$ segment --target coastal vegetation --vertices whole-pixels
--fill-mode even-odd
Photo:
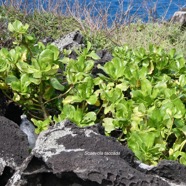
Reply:
[[[86,11],[86,19],[71,10],[63,14],[59,14],[56,7],[55,11],[42,11],[36,10],[30,13],[26,9],[11,5],[7,6],[0,7],[0,24],[1,30],[0,49],[0,89],[9,99],[22,106],[25,112],[37,127],[36,132],[39,133],[53,124],[65,119],[69,119],[81,127],[92,125],[100,122],[105,128],[105,134],[109,136],[116,132],[115,137],[122,143],[132,149],[138,159],[148,164],[156,164],[162,159],[176,160],[186,165],[186,142],[185,138],[186,132],[185,126],[186,120],[186,68],[186,31],[178,25],[165,21],[154,20],[152,15],[148,22],[143,22],[139,19],[127,23],[123,19],[118,23],[120,16],[110,26],[104,16],[107,12],[94,17]],[[49,43],[45,45],[42,41],[46,38],[56,39],[74,30],[80,30],[84,37],[85,47],[74,51],[78,54],[76,59],[69,58],[70,50],[64,50],[61,55],[57,47]],[[98,63],[97,68],[103,72],[93,74],[94,62],[100,58],[96,53],[99,49],[105,49],[112,53],[113,59],[102,65]]]
[[[74,30],[80,30],[85,38],[85,40],[89,40],[92,44],[92,47],[96,50],[105,48],[111,50],[116,46],[120,46],[126,44],[133,48],[137,48],[142,47],[146,49],[148,48],[149,44],[154,44],[168,50],[175,48],[186,56],[186,31],[181,29],[179,24],[177,25],[165,20],[165,15],[159,18],[156,13],[156,2],[153,7],[148,9],[146,6],[146,0],[142,3],[147,8],[142,17],[148,15],[147,19],[145,22],[136,15],[130,15],[130,10],[133,3],[129,4],[127,10],[123,11],[123,1],[119,1],[121,7],[116,14],[115,18],[109,18],[108,8],[103,9],[103,7],[99,8],[92,2],[91,7],[83,3],[76,1],[73,5],[69,6],[69,1],[65,0],[61,3],[56,0],[54,5],[52,0],[49,0],[47,6],[44,7],[44,1],[39,1],[40,4],[32,3],[32,7],[36,9],[28,9],[28,4],[21,1],[8,1],[7,3],[0,7],[1,22],[0,23],[2,40],[0,46],[3,45],[3,42],[7,44],[7,40],[10,40],[10,35],[6,32],[7,23],[17,20],[21,20],[23,24],[29,23],[29,32],[35,34],[38,40],[41,40],[48,37],[54,39],[58,38]],[[62,13],[61,9],[65,9]]]

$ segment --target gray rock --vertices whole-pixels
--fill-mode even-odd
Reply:
[[[51,43],[52,44],[56,46],[57,46],[60,51],[63,51],[63,49],[72,49],[81,47],[83,42],[83,37],[80,32],[81,31],[76,31],[72,32],[68,34],[63,37],[58,39]]]
[[[94,63],[99,64],[103,65],[107,62],[111,61],[113,58],[112,54],[107,50],[106,49],[102,49],[104,50],[97,51],[97,55],[101,58]]]
[[[104,66],[105,63],[111,61],[113,57],[112,55],[108,50],[104,49],[96,52],[96,54],[101,58],[98,60],[96,60],[92,71],[92,74],[96,77],[98,73],[99,73],[103,74],[107,76],[107,75],[102,69],[98,69],[97,66],[99,64],[102,66]]]
[[[181,10],[176,12],[175,12],[172,18],[171,17],[171,22],[175,23],[179,23],[182,27],[185,27],[186,25],[186,10],[184,9]]]
[[[153,168],[146,173],[151,174],[157,174],[157,175],[167,179],[172,180],[178,184],[184,183],[182,184],[185,185],[186,185],[186,166],[182,165],[175,161],[166,160],[162,160],[158,165],[158,166]]]
[[[24,160],[29,154],[28,141],[25,134],[20,130],[18,125],[13,122],[2,116],[0,116],[0,184],[1,186],[5,185],[5,184],[9,178],[16,169],[17,167],[21,165]]]
[[[168,186],[174,184],[174,180],[170,180],[165,178],[162,178],[156,174],[147,174],[136,169],[136,165],[134,162],[134,155],[128,148],[123,146],[113,138],[108,137],[98,134],[99,129],[93,127],[79,128],[69,121],[64,121],[46,131],[42,132],[38,137],[35,148],[32,150],[31,155],[27,158],[19,169],[15,173],[9,181],[8,186],[33,186],[37,185],[52,186],[58,186],[62,185],[69,186],[79,185],[84,186],[109,186],[107,185],[116,186],[128,185],[149,186]]]

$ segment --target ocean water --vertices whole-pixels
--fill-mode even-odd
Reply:
[[[186,7],[186,0],[13,0],[14,4],[22,2],[22,8],[26,4],[28,8],[28,10],[32,11],[32,10],[37,8],[40,9],[42,8],[48,10],[48,9],[52,10],[56,5],[56,4],[60,7],[62,12],[66,8],[65,3],[66,1],[70,5],[72,10],[75,10],[73,6],[75,2],[79,2],[80,7],[86,6],[90,8],[94,7],[92,14],[93,15],[97,15],[101,8],[103,11],[106,7],[108,9],[109,19],[109,23],[111,23],[115,18],[118,12],[123,12],[122,16],[126,19],[125,20],[130,19],[134,20],[138,18],[143,19],[141,20],[146,21],[150,18],[149,17],[157,19],[162,19],[167,20],[171,18],[175,11],[179,10],[181,8]],[[8,3],[12,0],[0,0],[0,3]],[[129,10],[127,14],[125,16],[124,12],[126,13],[127,10]]]

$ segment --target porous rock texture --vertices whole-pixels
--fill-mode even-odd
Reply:
[[[74,31],[52,42],[51,44],[55,45],[62,53],[63,49],[67,49],[72,50],[68,57],[73,59],[77,59],[77,55],[74,49],[80,48],[84,48],[85,47],[85,43],[83,43],[84,39],[83,36],[80,31]],[[94,61],[94,66],[92,70],[92,72],[93,76],[97,76],[98,73],[102,73],[102,74],[106,75],[104,71],[98,68],[97,69],[98,64],[102,65],[102,66],[107,62],[111,61],[113,57],[111,53],[108,50],[104,49],[102,50],[96,51],[96,54],[101,58],[98,60]],[[46,39],[48,38],[46,38],[44,43],[47,43],[51,41]]]
[[[175,12],[172,18],[171,19],[172,22],[175,23],[179,23],[182,27],[186,27],[186,8],[184,8],[179,11]]]
[[[11,176],[17,167],[21,165],[23,161],[29,154],[29,150],[27,138],[25,134],[20,130],[18,125],[6,118],[2,116],[0,116],[0,186],[1,186],[5,185],[8,180]]]
[[[103,70],[98,68],[99,63],[101,66],[104,66],[106,62],[107,62],[111,61],[113,57],[112,55],[108,50],[104,49],[102,50],[100,50],[95,53],[100,57],[100,59],[95,61],[94,66],[92,70],[92,74],[95,76],[97,76],[98,72],[99,73],[103,74],[107,76],[107,75]]]
[[[146,172],[149,174],[156,174],[167,179],[172,180],[177,184],[182,183],[182,185],[186,185],[186,166],[182,165],[175,161],[164,160],[160,162],[157,167],[156,167]]]
[[[58,39],[51,43],[52,44],[56,46],[61,51],[63,51],[63,49],[72,49],[81,47],[83,42],[83,37],[80,32],[81,31],[75,31],[73,32],[72,32]]]
[[[46,131],[42,132],[37,139],[35,148],[32,151],[29,157],[25,160],[21,166],[14,174],[6,186],[110,186],[166,186],[181,185],[182,180],[174,184],[174,179],[170,179],[169,177],[159,176],[158,168],[152,172],[144,173],[146,172],[137,170],[137,165],[134,160],[134,155],[128,148],[123,146],[113,138],[107,137],[98,133],[101,131],[99,126],[88,127],[84,128],[79,128],[67,120],[60,123]],[[185,168],[183,165],[182,175],[186,174]],[[170,170],[171,165],[166,171],[167,175]]]

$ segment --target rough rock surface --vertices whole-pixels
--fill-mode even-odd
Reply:
[[[186,25],[186,9],[182,9],[179,11],[175,12],[172,18],[171,19],[172,22],[174,23],[178,23],[183,27],[185,27]]]
[[[3,93],[0,89],[0,116],[4,116],[9,119],[18,124],[20,124],[21,120],[21,118],[20,117],[23,112],[21,107],[17,105],[13,102],[9,100],[8,99]]]
[[[58,47],[58,48],[61,52],[63,49],[72,49],[78,47],[80,47],[83,42],[83,37],[80,33],[79,31],[76,31],[72,32],[68,34],[63,37],[58,39],[51,43]]]
[[[2,116],[0,116],[0,185],[3,186],[7,181],[13,173],[16,168],[16,167],[20,166],[25,158],[29,155],[29,151],[27,138],[25,134],[20,130],[18,125],[13,122]]]
[[[11,103],[7,104],[5,108],[6,108],[6,111],[4,115],[5,117],[18,124],[19,125],[21,121],[21,117],[20,117],[23,113],[23,111],[21,107],[15,103],[13,102],[9,102]]]
[[[96,53],[100,58],[99,60],[95,61],[94,68],[93,66],[92,74],[95,76],[97,76],[98,73],[102,73],[102,74],[106,75],[104,71],[101,69],[97,68],[97,65],[100,64],[102,66],[104,66],[105,63],[111,61],[113,57],[112,55],[108,50],[104,49],[102,50],[96,52]]]
[[[4,116],[4,115],[6,111],[6,99],[1,90],[0,91],[0,116]]]
[[[166,186],[181,185],[181,183],[186,181],[182,179],[180,181],[174,182],[176,177],[171,178],[158,172],[158,167],[152,172],[145,173],[145,172],[137,170],[137,165],[134,160],[134,155],[128,148],[123,146],[114,139],[99,134],[99,128],[95,127],[89,127],[80,129],[70,122],[68,121],[64,121],[52,128],[41,133],[37,139],[35,148],[32,151],[30,156],[26,159],[22,165],[14,174],[7,185],[8,186],[62,186],[60,185],[69,186],[120,186],[124,185],[129,186],[135,185],[140,186]],[[167,175],[172,171],[171,164],[170,162],[168,167],[165,171]],[[182,175],[186,174],[184,165],[181,171],[183,171]],[[176,169],[172,174],[176,173]],[[179,168],[179,166],[175,168]]]
[[[182,165],[181,166],[178,162],[174,161],[173,161],[164,160],[160,162],[157,167],[156,167],[146,172],[149,174],[157,174],[157,175],[173,181],[179,184],[179,183],[183,183],[183,185],[186,185],[186,166]]]
[[[68,58],[77,59],[77,55],[75,51],[72,49],[77,48],[82,48],[86,45],[83,42],[83,37],[79,31],[75,31],[68,34],[63,37],[58,39],[51,43],[52,44],[56,46],[61,51],[63,51],[63,49],[68,49],[72,50],[71,54],[69,54]],[[95,64],[92,71],[92,73],[95,77],[99,73],[105,74],[103,71],[103,70],[97,68],[97,66],[98,64],[103,65],[107,62],[112,60],[112,54],[107,50],[103,49],[96,52],[100,59],[95,61]],[[50,42],[50,40],[45,39],[44,43]]]

